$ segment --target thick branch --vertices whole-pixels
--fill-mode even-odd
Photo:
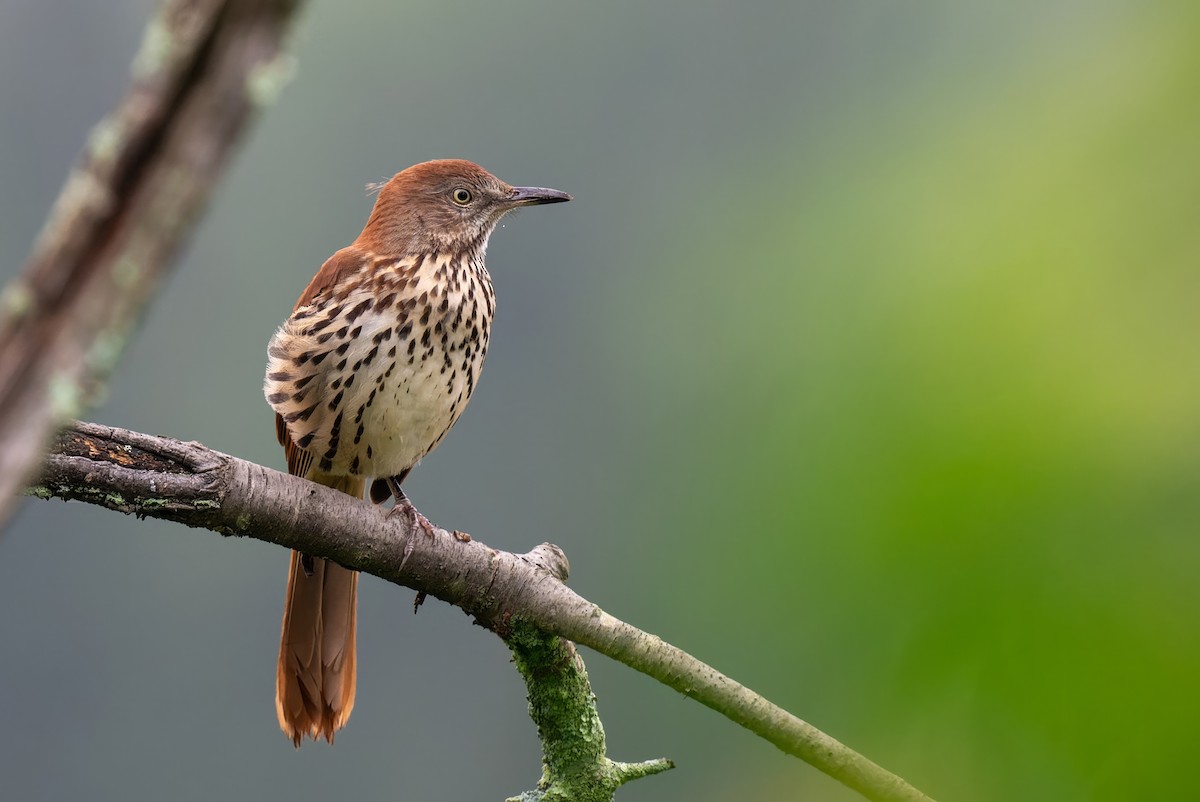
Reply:
[[[120,105],[93,130],[79,164],[67,180],[21,276],[10,282],[0,297],[0,473],[0,525],[6,518],[13,499],[34,475],[51,433],[98,397],[146,300],[197,220],[247,122],[269,98],[288,69],[282,46],[300,0],[167,0],[149,25],[133,68],[132,87]]]
[[[90,424],[78,424],[58,438],[35,496],[85,500],[127,513],[163,518],[224,533],[257,538],[338,562],[454,604],[508,641],[519,626],[528,624],[579,643],[643,672],[704,704],[873,800],[929,800],[921,792],[836,740],[675,647],[609,615],[562,584],[554,574],[539,565],[542,554],[517,555],[493,549],[463,533],[437,530],[432,538],[410,530],[403,515],[388,520],[379,509],[322,486],[210,450],[202,446]]]

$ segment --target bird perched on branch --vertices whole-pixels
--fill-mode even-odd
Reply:
[[[483,258],[490,235],[504,214],[520,207],[569,201],[571,196],[553,189],[510,186],[470,161],[438,160],[411,166],[383,184],[367,224],[356,240],[330,257],[302,293],[292,313],[270,340],[264,394],[276,413],[277,437],[285,450],[289,472],[363,499],[370,481],[375,480],[372,496],[394,497],[397,509],[428,529],[401,489],[401,482],[419,460],[434,449],[463,412],[478,381],[488,346],[496,298]],[[351,714],[355,696],[356,573],[330,561],[292,552],[277,673],[276,706],[281,729],[298,747],[304,737],[332,739]]]

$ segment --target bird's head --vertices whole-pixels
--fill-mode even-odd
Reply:
[[[454,159],[423,162],[399,172],[381,187],[376,205],[358,242],[374,252],[398,255],[414,251],[447,250],[458,252],[482,252],[492,231],[505,214],[520,207],[569,201],[571,196],[558,190],[536,187],[511,186],[472,162]]]

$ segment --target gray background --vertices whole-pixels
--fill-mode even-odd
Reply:
[[[1200,384],[1197,359],[1197,9],[1186,2],[737,2],[451,3],[313,2],[297,33],[298,75],[250,135],[192,243],[134,339],[94,420],[187,439],[278,468],[284,464],[260,389],[267,341],[321,261],[356,236],[372,204],[362,186],[429,157],[470,157],[510,182],[563,188],[577,201],[512,217],[492,239],[489,260],[499,298],[490,361],[468,414],[405,486],[430,519],[512,551],[553,540],[571,557],[572,586],[613,613],[680,645],[945,800],[1179,798],[1178,765],[1192,759],[1200,649],[1195,635]],[[272,685],[287,558],[279,548],[55,502],[26,501],[0,545],[0,796],[11,800],[500,799],[537,781],[539,750],[504,645],[440,602],[411,615],[411,593],[368,578],[361,584],[359,704],[336,745],[294,748],[276,729]],[[0,272],[16,272],[87,132],[122,95],[149,1],[0,0]],[[679,769],[620,791],[622,800],[851,799],[853,794],[710,712],[625,668],[585,651],[615,759],[674,758]]]

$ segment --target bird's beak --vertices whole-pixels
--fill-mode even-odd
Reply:
[[[513,187],[512,192],[508,200],[512,205],[517,206],[539,205],[564,202],[572,200],[572,195],[553,189],[536,187]]]

